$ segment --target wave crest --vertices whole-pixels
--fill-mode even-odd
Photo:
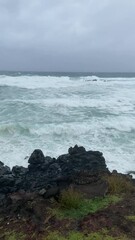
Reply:
[[[30,135],[30,131],[29,127],[21,125],[22,124],[17,124],[15,125],[11,124],[7,125],[9,124],[2,126],[0,126],[0,135],[5,135],[3,136],[7,135],[11,135],[9,136],[17,134],[20,135]]]

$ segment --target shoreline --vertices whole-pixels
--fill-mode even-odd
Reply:
[[[79,147],[76,144],[74,147],[70,147],[67,154],[60,155],[57,159],[49,156],[44,156],[43,152],[39,149],[34,150],[30,157],[26,159],[28,159],[28,167],[19,166],[15,166],[11,169],[7,166],[4,165],[4,163],[0,162],[0,182],[1,186],[0,193],[5,194],[15,192],[20,190],[29,191],[40,191],[42,188],[47,189],[52,187],[58,189],[61,183],[67,185],[73,182],[73,178],[77,178],[79,174],[85,174],[89,176],[92,175],[98,175],[106,173],[111,174],[107,167],[105,159],[102,152],[96,151],[86,151],[83,146]],[[130,171],[125,174],[119,173],[122,175],[129,176],[129,178],[132,178],[132,173],[134,176],[135,172],[134,171]],[[115,169],[114,172],[118,172]]]
[[[123,174],[119,173],[115,170],[111,173],[108,169],[102,153],[98,151],[86,151],[83,146],[79,147],[77,145],[70,147],[67,154],[60,155],[57,159],[49,157],[45,157],[40,149],[35,149],[28,160],[28,168],[18,166],[14,166],[11,170],[0,161],[0,237],[5,240],[15,239],[16,240],[53,240],[58,239],[70,240],[74,239],[77,240],[80,235],[80,239],[88,240],[99,239],[124,240],[132,240],[135,233],[134,224],[130,220],[135,214],[135,180],[128,174]]]

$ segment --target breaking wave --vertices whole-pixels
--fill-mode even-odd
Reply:
[[[0,136],[10,136],[17,135],[21,135],[25,136],[23,135],[29,136],[30,134],[30,130],[29,128],[24,126],[20,124],[12,125],[13,124],[9,125],[6,125],[0,126]]]
[[[19,73],[9,74],[3,73],[0,77],[0,142],[1,148],[0,153],[1,161],[11,166],[16,165],[28,165],[24,158],[30,154],[35,148],[39,148],[43,150],[45,155],[56,157],[61,154],[66,153],[68,148],[76,144],[82,145],[87,149],[99,150],[103,152],[110,170],[116,169],[122,172],[135,169],[135,147],[134,149],[135,137],[135,75],[129,75],[125,74],[117,76],[105,74],[98,74],[94,73],[90,74],[49,74],[29,73],[25,74]]]

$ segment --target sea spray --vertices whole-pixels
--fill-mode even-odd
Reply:
[[[68,148],[76,144],[85,146],[86,149],[99,150],[104,154],[108,166],[110,170],[116,169],[122,172],[126,172],[135,169],[135,150],[134,146],[135,140],[135,78],[135,74],[122,74],[70,73],[11,73],[3,72],[0,76],[0,146],[1,144],[0,155],[1,161],[10,166],[17,165],[15,164],[26,166],[27,164],[25,157],[30,155],[32,151],[36,148],[42,149],[45,155],[56,157],[67,151]]]

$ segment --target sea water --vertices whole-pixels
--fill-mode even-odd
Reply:
[[[135,74],[123,73],[114,74],[112,73],[60,73],[6,72],[0,72],[0,161],[9,166],[18,165],[27,166],[28,157],[32,153],[34,149],[41,149],[45,156],[57,157],[61,154],[67,153],[69,147],[77,144],[86,148],[86,150],[97,150],[102,151],[109,169],[111,170],[115,169],[124,173],[128,171],[135,171]]]

